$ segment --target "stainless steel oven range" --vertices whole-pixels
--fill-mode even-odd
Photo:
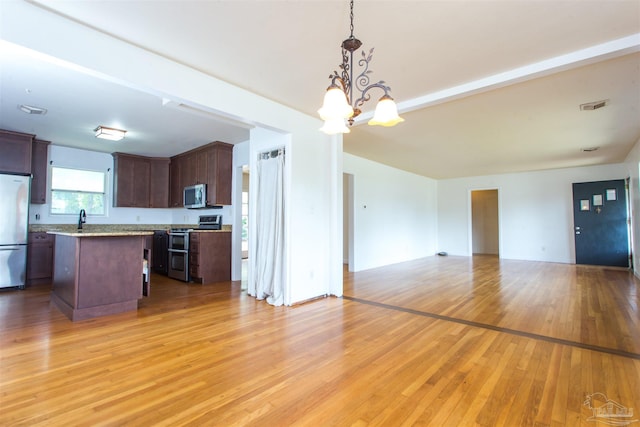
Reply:
[[[190,281],[189,270],[189,233],[194,229],[186,228],[178,228],[169,230],[168,237],[168,275],[169,277],[188,282]],[[222,227],[222,215],[204,215],[199,217],[198,230],[220,230]]]
[[[168,276],[172,278],[188,282],[189,280],[189,233],[190,229],[171,229],[168,234],[169,239],[168,246]]]

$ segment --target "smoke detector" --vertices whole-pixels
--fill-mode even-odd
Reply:
[[[580,110],[585,111],[590,111],[599,109],[604,107],[608,105],[610,101],[607,98],[606,100],[602,100],[583,104],[580,105]]]
[[[40,115],[44,115],[47,113],[47,109],[42,108],[23,104],[18,106],[18,109],[27,114]]]

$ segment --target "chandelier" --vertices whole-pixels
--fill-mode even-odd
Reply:
[[[334,71],[329,77],[331,84],[325,93],[323,105],[318,111],[321,118],[325,121],[324,125],[320,130],[328,134],[349,133],[350,129],[346,125],[345,120],[349,122],[349,126],[353,125],[354,120],[361,112],[360,107],[371,98],[369,91],[375,88],[381,89],[385,93],[379,100],[375,110],[374,117],[367,123],[371,125],[392,126],[404,121],[398,114],[396,105],[389,93],[391,88],[381,80],[375,83],[370,83],[370,77],[369,62],[371,61],[374,49],[372,47],[367,56],[362,50],[362,56],[358,61],[358,65],[363,68],[359,75],[353,79],[354,53],[363,43],[353,36],[353,0],[350,0],[350,37],[342,42],[342,62],[339,66],[341,72]],[[354,89],[359,92],[359,97],[355,99],[356,94]]]

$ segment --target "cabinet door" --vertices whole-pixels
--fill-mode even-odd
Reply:
[[[168,266],[168,236],[165,231],[155,231],[153,238],[152,265],[153,270],[159,273],[166,275]]]
[[[145,208],[150,206],[150,163],[148,159],[144,158],[134,158],[133,181],[133,205],[131,206]]]
[[[150,168],[149,159],[147,158],[119,153],[114,153],[114,199],[113,203],[114,207],[149,207],[149,190]]]
[[[31,195],[31,203],[36,204],[46,204],[47,186],[47,181],[48,151],[49,141],[45,141],[34,139],[32,147],[32,172]]]
[[[196,177],[195,178],[197,184],[208,184],[208,159],[207,150],[198,150],[195,154]]]
[[[190,186],[196,184],[197,158],[195,153],[191,152],[182,156],[181,163],[181,178],[183,187]]]
[[[27,284],[33,284],[43,282],[51,282],[53,271],[53,259],[55,236],[42,232],[34,232],[28,234],[27,267]]]
[[[178,156],[170,158],[170,207],[181,207],[184,205],[183,200],[183,191],[184,187],[182,183],[181,173],[182,165],[182,158]]]
[[[222,142],[217,142],[212,145],[208,152],[208,170],[207,193],[208,203],[214,205],[231,205],[231,201],[232,187],[231,189],[232,176],[233,146]]]
[[[149,207],[154,208],[169,208],[169,190],[170,186],[169,167],[169,159],[150,159],[150,166]]]
[[[113,207],[132,207],[134,202],[133,185],[134,158],[116,153],[114,155],[114,192]]]
[[[31,174],[31,163],[33,135],[7,131],[0,131],[0,172],[26,174]]]

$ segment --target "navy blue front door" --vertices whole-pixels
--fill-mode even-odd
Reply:
[[[579,183],[574,183],[573,186],[576,263],[581,264],[629,267],[629,250],[627,216],[627,205],[625,185],[625,180],[606,181]]]

